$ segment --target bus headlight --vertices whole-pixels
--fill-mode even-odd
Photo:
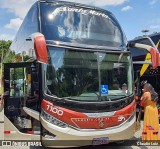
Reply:
[[[65,128],[69,126],[65,123],[59,120],[46,112],[42,109],[41,110],[41,116],[47,121],[51,123],[60,127]]]

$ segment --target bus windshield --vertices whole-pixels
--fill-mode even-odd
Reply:
[[[48,47],[49,55],[49,63],[45,65],[45,80],[46,94],[53,96],[57,98],[61,98],[79,101],[87,101],[91,102],[102,101],[108,101],[117,100],[124,97],[128,96],[133,93],[132,88],[131,58],[128,53],[108,53],[89,51],[81,51],[66,49],[64,48]],[[124,91],[124,85],[126,86]]]
[[[59,3],[60,4],[50,3],[41,3],[41,7],[40,5],[41,11],[41,24],[42,32],[47,40],[51,40],[63,42],[67,43],[94,45],[100,46],[119,47],[123,47],[125,44],[123,31],[121,29],[117,21],[114,17],[110,12],[104,11],[94,10],[86,8],[74,6],[67,4],[63,5]]]

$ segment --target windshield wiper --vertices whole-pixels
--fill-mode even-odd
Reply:
[[[100,96],[98,93],[94,92],[97,96],[99,102],[100,101],[111,101],[111,99],[106,96]]]
[[[99,99],[100,97],[100,101],[111,101],[111,99],[106,96],[100,96]]]

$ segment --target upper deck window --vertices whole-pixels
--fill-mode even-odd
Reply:
[[[105,46],[118,47],[123,46],[125,42],[123,38],[123,33],[118,23],[112,14],[106,11],[99,11],[97,10],[80,7],[75,6],[66,4],[45,3],[41,3],[41,20],[42,32],[45,36],[46,40],[52,40],[65,42],[74,43],[93,45]]]

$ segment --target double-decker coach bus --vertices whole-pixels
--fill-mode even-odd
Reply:
[[[132,58],[134,63],[134,73],[136,77],[135,78],[135,83],[141,82],[145,80],[147,82],[151,84],[153,84],[152,85],[158,94],[160,98],[160,67],[158,67],[155,69],[150,65],[151,61],[151,54],[146,51],[140,51],[136,48],[131,47],[130,50],[132,54]],[[145,44],[153,47],[158,49],[159,52],[160,50],[160,33],[154,33],[154,34],[142,36],[137,37],[131,41],[129,42],[133,42]],[[159,99],[157,104],[159,109],[159,122],[160,120],[160,101]]]
[[[155,70],[150,64],[151,60],[151,55],[145,51],[140,51],[136,48],[130,48],[131,54],[132,52],[132,58],[134,63],[134,67],[135,77],[138,70],[140,73],[140,82],[144,80],[147,80],[147,82],[151,83],[158,94],[160,95],[160,81],[159,77],[160,73],[159,67],[158,66]],[[158,49],[159,52],[160,50],[160,33],[154,33],[154,34],[142,36],[137,37],[130,42],[133,42],[140,43],[148,45]],[[140,63],[141,62],[143,63]],[[142,65],[139,65],[140,64]]]
[[[4,106],[5,121],[4,130],[6,140],[30,140],[41,139],[44,146],[55,146],[55,141],[61,141],[56,146],[63,146],[69,143],[70,146],[77,146],[101,144],[116,141],[129,139],[134,135],[135,121],[135,112],[136,106],[133,95],[133,73],[131,52],[127,49],[127,43],[123,32],[119,24],[111,12],[105,10],[80,4],[61,1],[46,0],[38,0],[31,8],[25,18],[10,48],[13,62],[4,64],[4,90],[6,94]],[[158,53],[154,48],[140,44],[131,44],[132,47],[137,47],[148,50],[156,60],[155,54]],[[157,61],[152,61],[153,67],[157,67]],[[128,88],[122,89],[123,84],[127,85]]]

